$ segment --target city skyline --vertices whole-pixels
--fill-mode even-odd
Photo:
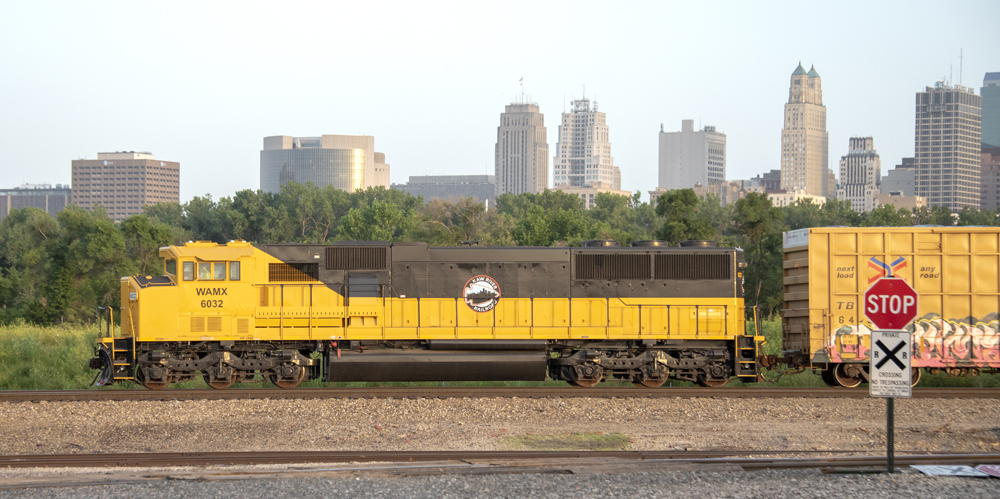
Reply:
[[[723,8],[646,3],[615,7],[594,3],[523,4],[543,31],[520,24],[524,9],[515,4],[497,10],[488,5],[351,5],[319,3],[294,9],[273,9],[261,4],[212,4],[205,8],[127,4],[12,4],[0,21],[3,63],[0,188],[29,183],[70,183],[69,161],[103,150],[153,150],[198,175],[182,175],[180,201],[208,193],[218,198],[242,189],[260,189],[258,170],[261,137],[277,135],[310,136],[319,133],[375,135],[393,165],[390,182],[399,184],[416,175],[493,174],[497,113],[524,93],[552,119],[585,93],[606,112],[616,164],[622,164],[622,189],[644,193],[656,187],[658,125],[692,118],[698,130],[708,123],[727,133],[727,177],[747,179],[780,167],[781,106],[787,99],[788,73],[800,59],[822,71],[830,144],[844,144],[853,136],[874,136],[887,166],[913,155],[913,94],[945,77],[978,91],[985,73],[1000,70],[1000,51],[990,22],[1000,11],[996,2],[967,2],[942,12],[931,3],[829,3],[789,9],[795,3],[760,6],[726,3]],[[362,23],[339,30],[321,29],[333,15],[369,20],[380,26],[380,37],[369,37]],[[600,23],[602,35],[576,40],[572,51],[563,47],[566,29],[579,23]],[[810,26],[810,37],[789,42],[785,26]],[[141,21],[144,37],[126,38],[117,27]],[[925,36],[932,31],[945,41],[927,45]],[[517,57],[538,52],[558,56],[554,65],[551,57]],[[843,37],[843,26],[851,26],[853,37]]]

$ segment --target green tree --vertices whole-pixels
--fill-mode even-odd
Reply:
[[[172,244],[173,233],[169,225],[154,223],[144,214],[138,214],[127,218],[121,222],[120,229],[125,241],[126,252],[138,267],[138,272],[143,275],[150,273],[158,274],[162,268],[162,260],[159,256],[159,248]]]
[[[520,246],[550,246],[552,243],[552,236],[550,228],[550,224],[545,212],[541,206],[536,205],[532,207],[524,217],[516,219],[513,236]]]
[[[942,205],[938,205],[929,209],[925,206],[917,207],[913,212],[913,225],[932,225],[953,226],[955,221],[949,208]]]
[[[909,210],[902,208],[897,209],[892,205],[884,204],[877,207],[870,212],[863,214],[862,220],[860,226],[871,227],[876,227],[883,226],[887,227],[891,226],[895,227],[912,225],[912,215]]]
[[[342,240],[373,241],[397,241],[404,231],[404,221],[409,214],[404,212],[393,202],[375,200],[370,206],[363,208],[353,208],[341,219],[338,229],[338,238]]]
[[[1000,225],[996,211],[990,210],[981,211],[964,206],[958,215],[957,226],[995,226]]]
[[[748,265],[745,275],[745,289],[755,305],[759,307],[766,313],[773,313],[781,302],[781,229],[783,225],[783,214],[781,209],[774,207],[766,194],[752,192],[735,203],[733,229],[741,246],[744,250],[744,257]]]
[[[657,199],[656,213],[665,220],[656,235],[657,239],[665,240],[673,244],[690,239],[711,239],[715,237],[715,230],[710,220],[695,217],[695,212],[699,203],[699,199],[692,188],[667,191]]]

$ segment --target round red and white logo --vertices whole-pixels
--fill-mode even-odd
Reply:
[[[501,295],[500,287],[494,279],[485,275],[480,275],[474,277],[467,282],[463,290],[463,297],[467,305],[476,312],[487,312],[493,309],[496,305]]]

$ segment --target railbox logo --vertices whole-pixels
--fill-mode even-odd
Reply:
[[[474,277],[468,281],[463,290],[463,297],[467,305],[476,312],[487,312],[493,309],[496,305],[501,295],[500,287],[494,279],[488,276],[482,275]]]

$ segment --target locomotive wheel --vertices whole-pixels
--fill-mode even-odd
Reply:
[[[665,375],[659,378],[649,378],[638,381],[633,382],[633,385],[637,387],[652,388],[657,388],[663,385],[669,377]]]
[[[214,389],[226,389],[232,386],[236,381],[236,376],[232,376],[229,380],[221,380],[217,379],[213,381],[207,373],[202,375],[204,382]]]
[[[581,379],[574,380],[573,383],[577,386],[585,388],[591,388],[597,385],[602,379],[602,377],[597,378],[585,380]]]
[[[306,374],[306,370],[302,367],[298,367],[299,371],[299,375],[298,378],[292,381],[285,381],[279,380],[278,375],[270,375],[269,380],[274,384],[280,388],[288,389],[297,387],[305,378]]]
[[[169,379],[166,381],[147,381],[143,382],[143,386],[150,390],[160,390],[167,387],[173,380]]]
[[[842,387],[837,381],[834,376],[834,369],[828,368],[821,371],[821,378],[826,385],[830,387]]]
[[[921,369],[916,367],[911,367],[911,387],[915,386],[919,383],[921,376]]]
[[[706,387],[721,387],[728,383],[731,380],[728,378],[707,378],[703,376],[698,376],[696,382],[699,386]]]
[[[859,373],[852,377],[848,369],[848,364],[837,364],[833,372],[833,376],[836,382],[841,386],[848,388],[853,388],[859,386],[864,381],[864,377]]]

